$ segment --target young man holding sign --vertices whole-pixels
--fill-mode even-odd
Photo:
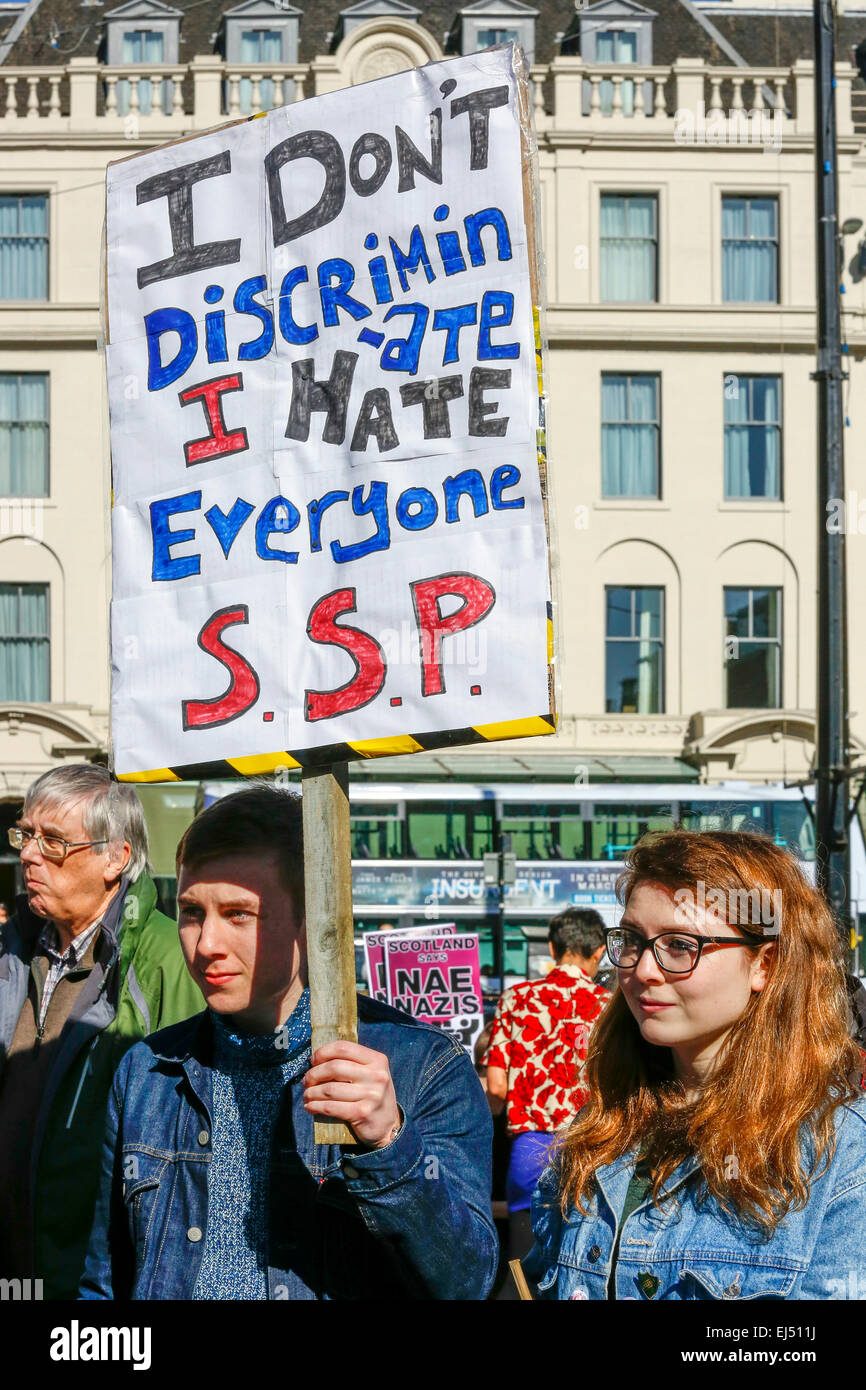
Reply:
[[[81,1294],[88,1299],[482,1299],[491,1285],[496,1268],[496,1238],[489,1206],[491,1127],[484,1096],[466,1053],[448,1037],[372,1000],[359,996],[359,1043],[329,1043],[311,1056],[306,964],[300,798],[259,786],[224,799],[198,816],[178,848],[179,933],[187,967],[204,994],[208,1009],[185,1024],[161,1031],[130,1050],[117,1072],[110,1101],[101,1190]],[[350,1148],[315,1145],[313,1118],[326,1115],[350,1125],[358,1142]]]

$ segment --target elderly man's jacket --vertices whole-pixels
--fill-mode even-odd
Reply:
[[[34,1213],[34,1268],[45,1298],[75,1298],[83,1266],[96,1198],[107,1101],[113,1073],[127,1048],[151,1032],[200,1012],[203,998],[185,968],[175,923],[157,910],[155,885],[145,873],[134,882],[120,889],[106,913],[95,954],[94,967],[63,1030],[40,1105],[31,1157],[31,1208]],[[2,1070],[27,995],[30,959],[45,921],[31,912],[24,895],[18,900],[16,916],[2,928],[0,939],[0,1120],[2,1124]]]

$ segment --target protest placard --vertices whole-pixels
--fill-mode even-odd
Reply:
[[[308,100],[113,163],[107,181],[107,344],[113,485],[112,735],[115,770],[133,780],[254,772],[551,731],[550,615],[537,319],[539,299],[528,86],[521,51],[510,44]]]
[[[371,997],[384,1002],[388,1002],[388,992],[384,966],[386,942],[397,937],[429,935],[430,927],[413,927],[383,931],[369,931],[364,934],[363,941],[366,979]],[[438,935],[451,935],[455,929],[455,924],[437,924],[436,931]]]
[[[458,1035],[462,1044],[471,1055],[474,1044],[483,1027],[483,1006],[480,972],[480,954],[478,933],[453,933],[448,935],[402,936],[395,939],[389,932],[385,945],[385,976],[389,1003],[422,1022],[433,1024]]]

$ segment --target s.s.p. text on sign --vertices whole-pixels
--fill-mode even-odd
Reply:
[[[485,726],[504,735],[549,710],[547,625],[549,588],[546,530],[536,449],[539,405],[518,83],[511,45],[282,108],[109,166],[107,194],[108,364],[114,499],[112,636],[114,760],[120,775],[379,740],[393,752],[435,745],[437,734]]]

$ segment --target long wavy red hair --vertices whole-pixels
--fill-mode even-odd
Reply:
[[[853,1079],[861,1069],[860,1053],[849,1034],[842,942],[826,903],[807,881],[796,860],[765,837],[746,832],[694,832],[675,830],[644,837],[626,856],[626,868],[617,883],[618,900],[624,905],[638,883],[655,883],[673,892],[686,887],[697,895],[702,882],[706,894],[756,889],[781,892],[781,917],[765,988],[752,994],[744,1012],[730,1032],[699,1098],[688,1102],[673,1072],[671,1050],[646,1043],[622,993],[618,989],[592,1032],[586,1066],[590,1098],[558,1149],[562,1209],[584,1210],[595,1170],[632,1151],[641,1151],[650,1168],[656,1202],[675,1168],[692,1154],[699,1158],[703,1185],[724,1208],[770,1236],[785,1212],[805,1205],[811,1180],[834,1149],[834,1109],[859,1093]],[[811,1140],[807,1157],[801,1146],[804,1128]]]

